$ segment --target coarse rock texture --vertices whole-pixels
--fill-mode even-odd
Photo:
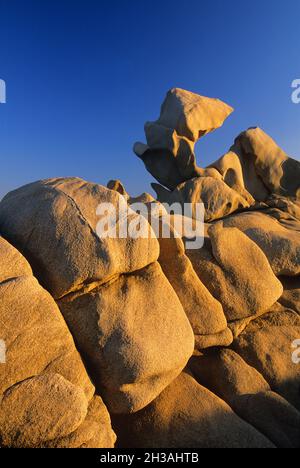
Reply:
[[[231,321],[228,322],[228,327],[232,333],[233,334],[233,338],[236,338],[244,331],[251,321],[256,319],[256,318],[261,315],[253,315],[253,316],[242,319],[235,320]]]
[[[289,226],[288,220],[292,227],[292,221],[294,221],[295,227],[298,220],[298,228],[294,229],[300,231],[299,223],[300,217],[300,197],[297,198],[293,197],[286,198],[275,194],[272,194],[264,203],[260,203],[262,208],[268,207],[266,209],[266,213],[269,214],[277,219],[285,225]]]
[[[291,197],[296,196],[299,188],[300,172],[300,163],[287,155],[275,142],[272,138],[259,128],[252,128],[241,134],[237,139],[235,144],[240,146],[243,155],[253,161],[256,173],[266,186],[270,193]]]
[[[300,163],[289,157],[261,128],[251,128],[240,134],[226,154],[206,168],[198,167],[194,147],[198,140],[221,126],[234,109],[223,102],[174,87],[168,92],[158,120],[145,125],[147,144],[135,143],[134,150],[158,183],[151,184],[158,197],[146,192],[136,196],[130,195],[120,180],[110,180],[106,187],[74,177],[38,181],[7,194],[0,203],[0,447],[93,448],[131,447],[188,449],[197,448],[300,448]]]
[[[267,202],[270,197],[278,196],[291,199],[296,202],[293,212],[299,213],[299,207],[300,181],[300,162],[289,157],[261,128],[250,128],[238,136],[229,152],[205,169],[197,166],[194,148],[196,140],[221,126],[234,109],[221,101],[204,97],[178,88],[169,91],[162,106],[160,118],[155,122],[146,122],[145,127],[147,144],[135,143],[134,151],[138,157],[142,159],[147,169],[162,186],[155,184],[159,199],[169,200],[178,197],[178,192],[183,192],[180,197],[187,203],[191,193],[196,192],[197,200],[202,195],[207,211],[207,221],[220,218],[240,209],[246,209],[258,202]],[[195,178],[208,179],[204,182],[196,182],[197,188],[192,187]],[[217,195],[212,196],[212,188]],[[206,190],[211,191],[206,196]],[[170,189],[170,193],[164,187]]]
[[[178,88],[174,88],[168,92],[161,109],[160,118],[155,122],[146,122],[145,127],[147,145],[136,143],[133,151],[141,158],[149,172],[163,185],[172,190],[181,182],[206,173],[197,167],[194,151],[195,143],[202,137],[220,127],[228,116],[232,113],[233,109],[222,101],[201,96]],[[214,173],[214,171],[208,170],[206,174]]]
[[[247,363],[259,371],[270,385],[271,389],[283,397],[300,411],[300,371],[299,366],[294,363],[292,359],[292,343],[300,338],[300,318],[297,313],[278,304],[276,304],[269,313],[251,322],[244,332],[234,341],[233,346],[236,352],[242,356]]]
[[[45,448],[91,448],[95,449],[101,447],[111,447],[111,445],[116,439],[116,435],[112,438],[111,433],[106,430],[104,430],[106,426],[111,424],[110,416],[100,397],[96,395],[90,403],[85,421],[82,424],[77,430],[68,436],[57,439],[54,443],[51,441],[45,444]]]
[[[300,233],[285,227],[277,220],[263,212],[247,212],[229,217],[223,221],[223,227],[233,227],[237,228],[245,234],[260,247],[266,256],[276,276],[282,275],[285,276],[295,276],[300,274]]]
[[[194,349],[194,336],[188,320],[174,291],[164,276],[158,263],[155,263],[143,270],[129,275],[124,275],[112,282],[95,289],[88,294],[69,296],[59,302],[60,308],[73,334],[76,338],[79,348],[85,357],[98,388],[102,390],[102,395],[112,413],[124,413],[135,412],[149,404],[184,368]]]
[[[21,276],[32,276],[32,270],[29,264],[25,258],[11,245],[2,237],[0,237],[0,282],[2,283],[7,280]]]
[[[166,276],[176,292],[192,324],[195,334],[207,334],[208,331],[215,333],[222,331],[227,326],[227,322],[223,312],[221,304],[216,301],[201,282],[195,272],[188,258],[185,254],[184,244],[181,238],[176,236],[175,230],[170,226],[171,235],[166,239],[162,234],[159,238],[160,246],[160,251],[159,262]],[[204,317],[198,317],[197,312],[201,313],[205,307],[207,309]],[[215,310],[218,312],[209,314],[208,310]],[[204,320],[210,321],[205,325]],[[165,223],[162,221],[164,229]]]
[[[200,340],[202,344],[200,349],[210,347],[212,342],[216,345],[224,344],[224,334],[227,328],[227,335],[228,337],[227,321],[221,303],[216,300],[200,280],[195,271],[188,257],[186,256],[184,244],[181,238],[169,221],[170,234],[167,238],[161,235],[158,238],[160,245],[160,251],[159,262],[165,275],[171,284],[178,296],[196,336],[196,346],[198,347]],[[162,219],[161,234],[168,223]]]
[[[300,315],[300,276],[294,277],[288,278],[284,277],[280,278],[284,288],[283,294],[279,300],[280,304],[286,307],[295,311]]]
[[[260,373],[246,363],[240,356],[230,349],[217,349],[202,356],[193,357],[190,363],[190,367],[199,383],[203,385],[227,402],[234,411],[243,419],[255,427],[273,442],[278,448],[300,448],[300,413],[282,397],[272,391],[269,385]]]
[[[90,426],[97,422],[98,441],[96,447],[113,447],[116,438],[111,428],[109,415],[100,397],[98,397],[98,408],[88,423],[87,416],[89,409],[94,403],[94,388],[87,374],[69,331],[54,300],[38,283],[32,274],[30,266],[23,256],[6,241],[0,237],[0,313],[1,337],[6,343],[6,362],[0,365],[0,444],[5,447],[42,447],[50,443],[55,447],[61,438],[72,438],[77,431],[81,431],[81,443],[89,447],[89,437]]]
[[[267,199],[270,194],[277,194],[286,197],[296,197],[299,189],[300,171],[300,162],[289,157],[261,128],[250,128],[238,136],[233,146],[229,152],[210,167],[218,170],[222,175],[225,181],[231,185],[235,184],[246,189],[256,200],[263,201]]]
[[[197,220],[197,204],[203,204],[205,209],[205,221],[208,222],[221,218],[241,209],[250,207],[248,200],[232,189],[224,182],[210,177],[209,177],[197,177],[181,184],[172,192],[157,184],[152,185],[157,194],[158,200],[162,203],[167,203],[170,205],[174,203],[178,203],[184,208],[184,204],[190,204],[193,217]],[[213,192],[214,196],[210,196]]]
[[[67,179],[53,179],[33,183],[8,194],[0,203],[0,230],[29,260],[38,279],[56,299],[66,295],[94,282],[104,282],[117,275],[138,270],[157,260],[159,253],[159,245],[154,235],[137,239],[130,237],[98,237],[97,232],[102,213],[98,212],[99,203],[111,204],[116,210],[116,227],[122,226],[124,210],[128,209],[126,201],[119,193],[96,184],[89,183],[77,178]],[[138,222],[138,215],[130,210],[127,219]]]
[[[192,264],[185,254],[185,247],[182,237],[187,239],[197,237],[202,240],[204,229],[203,223],[196,223],[179,215],[169,215],[161,204],[148,194],[144,194],[138,198],[127,197],[132,209],[140,209],[140,203],[144,203],[146,207],[144,214],[147,220],[152,220],[152,226],[160,245],[160,255],[158,260],[165,275],[174,289],[192,326],[195,336],[195,345],[201,349],[219,345],[227,346],[231,344],[233,340],[232,332],[227,328],[227,321],[222,306],[210,293],[200,280],[193,268]],[[113,182],[114,189],[118,190],[119,184]]]
[[[55,179],[33,184],[10,194],[2,202],[0,208],[0,225],[3,233],[10,239],[15,239],[15,243],[31,262],[39,279],[55,297],[89,369],[95,380],[97,388],[111,411],[120,413],[137,411],[149,403],[182,371],[194,350],[194,334],[177,296],[168,282],[156,261],[159,255],[159,243],[147,221],[128,207],[125,198],[116,191],[76,179]],[[110,203],[117,213],[120,205],[123,211],[117,216],[118,223],[140,222],[146,226],[147,235],[143,238],[123,237],[101,237],[97,236],[98,208],[100,203]],[[21,205],[25,208],[21,211],[17,207]],[[164,359],[160,359],[163,351]]]
[[[255,168],[253,162],[243,155],[241,148],[238,145],[223,156],[209,167],[212,169],[218,170],[226,184],[232,188],[237,187],[245,190],[252,195],[253,198],[258,201],[265,201],[268,197],[269,193],[262,180],[258,176],[255,171]]]
[[[238,229],[223,227],[221,222],[209,228],[210,244],[206,241],[206,247],[199,250],[191,250],[187,253],[199,277],[213,295],[222,305],[228,321],[238,320],[265,313],[282,295],[283,287],[272,271],[267,259],[257,245]]]
[[[72,433],[82,424],[87,414],[87,400],[82,389],[65,380],[61,375],[55,374],[47,374],[31,378],[13,386],[12,388],[5,392],[1,402],[0,423],[1,421],[1,431],[4,435],[3,440],[6,445],[10,445],[12,440],[16,445],[40,446],[45,441],[53,440]]]
[[[158,448],[274,448],[273,444],[262,434],[237,416],[226,403],[208,390],[197,383],[195,379],[187,372],[183,372],[154,402],[142,411],[133,415],[113,418],[113,424],[119,436],[119,447]]]
[[[233,333],[230,328],[229,326],[221,332],[217,333],[218,334],[202,335],[196,335],[195,338],[195,348],[198,350],[202,350],[208,348],[219,346],[229,346],[232,344],[233,340]]]
[[[124,186],[120,180],[110,180],[107,184],[107,188],[111,190],[117,191],[119,193],[125,198],[128,199],[129,195],[128,195]]]

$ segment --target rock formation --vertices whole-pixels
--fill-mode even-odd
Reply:
[[[220,127],[233,110],[231,107],[219,100],[205,97],[180,89],[175,88],[169,91],[161,109],[160,118],[155,122],[146,122],[145,127],[147,145],[136,143],[134,147],[135,153],[140,157],[151,174],[162,184],[171,189],[175,189],[180,183],[197,176],[217,172],[212,170],[205,171],[197,167],[194,149],[196,142],[202,137]]]
[[[97,236],[96,229],[98,219],[96,213],[99,204],[109,202],[117,207],[124,199],[115,191],[77,179],[58,179],[35,183],[9,194],[2,202],[1,215],[1,231],[8,239],[14,239],[17,246],[28,258],[39,280],[54,296],[96,383],[110,410],[117,413],[138,411],[152,401],[184,368],[194,350],[194,335],[177,295],[165,277],[158,262],[159,244],[154,235],[143,239],[123,238],[101,238]],[[134,219],[139,216],[131,210],[128,216]],[[21,204],[24,210],[19,210]]]
[[[0,382],[0,440],[3,447],[46,447],[50,445],[66,447],[113,447],[116,438],[111,426],[109,414],[100,396],[94,396],[95,391],[77,351],[72,337],[53,298],[42,288],[34,277],[30,266],[23,256],[4,239],[0,237],[0,313],[1,335],[6,344],[6,363],[1,365]]]
[[[290,157],[260,128],[252,128],[239,135],[228,153],[205,169],[197,165],[194,147],[198,140],[221,126],[234,109],[221,101],[200,96],[181,89],[171,89],[163,103],[159,120],[145,125],[147,144],[135,143],[135,152],[158,182],[153,185],[158,199],[147,193],[133,198],[120,181],[111,180],[106,187],[77,178],[51,179],[33,183],[7,194],[0,204],[0,339],[6,346],[5,359],[0,360],[0,447],[84,447],[215,448],[300,448],[300,360],[292,357],[300,336],[300,163]],[[183,207],[191,206],[189,218],[185,212],[167,214],[167,205]],[[113,223],[108,222],[104,236],[99,231],[99,222],[103,229],[107,209],[116,216]],[[198,220],[198,204],[204,205],[204,219]],[[129,235],[128,225],[140,230],[138,235]],[[204,241],[196,249],[191,246],[197,237]]]

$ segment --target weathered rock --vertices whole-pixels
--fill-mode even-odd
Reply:
[[[228,327],[231,331],[233,335],[234,338],[236,338],[242,333],[252,320],[253,320],[258,317],[257,315],[255,316],[253,316],[242,319],[232,321],[228,322]]]
[[[251,426],[237,416],[226,403],[208,390],[197,383],[192,376],[184,372],[154,401],[146,408],[140,412],[129,416],[113,418],[113,423],[118,436],[120,447],[165,448],[270,448],[274,447],[268,439]]]
[[[86,373],[79,356],[75,348],[73,340],[69,332],[57,306],[49,294],[40,287],[36,279],[32,276],[13,277],[0,283],[1,305],[1,321],[3,328],[1,334],[7,345],[7,361],[0,377],[0,393],[4,393],[9,388],[18,382],[23,381],[34,375],[38,375],[46,368],[62,375],[72,382],[84,388],[87,396],[90,399],[94,391],[93,387]],[[47,343],[47,353],[40,352],[44,349],[45,343]],[[68,355],[68,360],[63,356]]]
[[[134,145],[133,149],[135,153],[143,162],[148,172],[161,184],[173,190],[181,183],[185,180],[180,173],[175,159],[172,154],[167,150],[158,150],[150,149],[148,146],[139,144]],[[190,167],[195,168],[191,173],[194,178],[199,174],[196,169],[196,163],[191,156],[191,160]]]
[[[180,89],[174,88],[168,92],[167,96],[162,106],[160,118],[155,122],[148,122],[145,126],[145,130],[148,146],[137,142],[134,147],[134,151],[143,161],[148,171],[163,185],[173,190],[179,184],[184,181],[203,174],[203,170],[197,167],[194,151],[194,146],[198,139],[220,127],[233,110],[231,107],[219,100],[205,97]]]
[[[150,194],[145,192],[140,195],[141,196],[133,197],[129,197],[128,202],[130,206],[133,205],[135,205],[137,203],[141,203],[146,205],[153,204],[159,205],[159,202]]]
[[[114,446],[116,439],[107,409],[91,382],[82,360],[113,416],[120,447],[183,448],[200,448],[300,447],[300,368],[294,353],[300,336],[300,162],[291,158],[260,128],[252,128],[239,135],[229,152],[205,170],[197,166],[195,148],[197,140],[221,126],[233,109],[223,102],[175,88],[167,94],[158,121],[145,124],[147,144],[137,143],[133,149],[161,185],[153,184],[158,200],[146,193],[132,198],[119,180],[109,181],[107,188],[75,178],[40,181],[10,193],[0,202],[0,231],[7,240],[0,239],[0,447],[98,448]],[[178,205],[179,209],[166,222],[167,205]],[[137,235],[128,235],[128,223]],[[82,356],[76,351],[73,336]],[[115,223],[108,215],[116,214]],[[166,238],[165,227],[172,234]],[[204,217],[199,204],[206,210]]]
[[[228,321],[238,320],[265,313],[278,299],[282,295],[283,289],[281,283],[274,275],[266,257],[253,241],[237,229],[223,228],[220,222],[209,229],[211,248],[206,241],[206,248],[187,251],[189,257],[197,274],[215,298],[221,302],[226,317]]]
[[[127,199],[129,197],[124,186],[120,180],[111,180],[107,183],[107,187],[108,189],[116,191]]]
[[[127,210],[127,201],[116,191],[75,179],[59,179],[37,183],[10,194],[0,203],[0,223],[4,232],[26,251],[42,281],[55,296],[94,378],[110,409],[117,412],[130,412],[139,410],[153,399],[181,372],[194,349],[194,339],[191,327],[176,295],[156,263],[159,253],[159,244],[150,226],[143,217],[131,210],[119,215],[119,222],[132,221],[146,224],[146,238],[98,237],[96,231],[98,221],[96,211],[99,203],[109,203],[118,208],[118,203]],[[20,202],[26,208],[21,212],[14,212]],[[165,349],[163,363],[161,359],[161,349]]]
[[[222,176],[224,181],[231,187],[235,186],[245,189],[256,201],[265,201],[268,197],[270,193],[260,178],[256,173],[253,161],[250,159],[245,157],[239,144],[234,145],[230,151],[224,155],[210,166],[210,167],[218,170]]]
[[[83,422],[87,414],[87,410],[88,402],[82,389],[70,383],[60,375],[56,374],[45,374],[37,377],[30,378],[18,384],[14,385],[11,389],[7,390],[1,401],[0,412],[0,419],[2,442],[7,446],[14,445],[18,447],[36,447],[42,445],[44,441],[48,441],[56,439],[64,435],[68,435],[74,432]]]
[[[94,397],[89,406],[86,418],[79,428],[74,432],[68,436],[43,444],[47,448],[89,448],[110,447],[116,438],[112,439],[112,433],[110,433],[104,428],[111,424],[109,415],[100,397]]]
[[[11,245],[2,237],[0,237],[0,261],[1,259],[0,268],[0,283],[12,278],[20,276],[32,276],[32,270],[29,264],[25,258]]]
[[[246,329],[234,342],[234,348],[243,358],[248,364],[258,370],[265,378],[273,391],[279,394],[299,410],[300,408],[300,366],[293,363],[292,356],[292,343],[300,337],[300,316],[295,312],[277,304],[273,307],[269,313],[261,317],[250,323]]]
[[[93,282],[104,282],[119,274],[138,270],[157,260],[159,253],[159,245],[154,235],[137,239],[127,236],[123,238],[99,237],[96,232],[101,216],[96,214],[100,203],[108,203],[115,207],[117,216],[117,227],[125,220],[119,214],[119,206],[127,209],[127,202],[119,193],[96,184],[92,184],[76,178],[69,179],[54,179],[33,183],[8,194],[0,203],[0,228],[3,235],[15,245],[27,258],[40,282],[57,299],[71,292],[78,290]],[[130,221],[138,221],[138,215],[132,211],[126,219]]]
[[[231,406],[237,396],[254,394],[262,392],[270,391],[270,387],[262,375],[255,369],[247,364],[236,352],[231,349],[216,349],[210,350],[199,356],[192,357],[189,363],[189,367],[200,384],[208,388],[213,392],[217,394]]]
[[[238,405],[243,407],[243,412],[239,413],[241,417],[258,429],[264,434],[279,448],[299,448],[300,416],[300,412],[286,400],[276,393],[270,391],[259,393],[254,395],[238,397],[243,402]]]
[[[204,349],[218,346],[222,346],[226,347],[231,345],[233,341],[233,334],[230,328],[228,327],[221,332],[215,334],[207,335],[196,335],[195,338],[195,348],[198,350],[204,350]]]
[[[156,191],[158,199],[161,203],[167,203],[170,205],[174,203],[179,203],[184,210],[184,204],[191,204],[192,208],[192,216],[197,220],[197,215],[195,209],[197,204],[203,203],[205,208],[204,215],[205,222],[208,222],[222,218],[238,210],[250,207],[248,201],[222,181],[209,177],[198,177],[181,184],[172,192],[157,184],[152,184],[153,189]]]
[[[264,184],[271,193],[286,196],[296,196],[298,190],[300,186],[300,162],[289,157],[274,141],[274,140],[259,128],[251,128],[243,133],[237,138],[236,143],[239,143],[245,157],[251,158],[254,162],[255,166],[255,171],[262,180]]]
[[[235,215],[223,220],[224,227],[235,227],[244,233],[260,247],[267,257],[275,275],[295,276],[300,274],[300,237],[299,232],[295,232],[286,228],[280,223],[270,216],[261,212],[250,212]]]
[[[88,364],[97,386],[102,392],[105,401],[112,413],[127,413],[137,411],[149,404],[184,368],[194,349],[194,336],[188,320],[174,291],[164,276],[158,262],[141,271],[123,276],[113,282],[99,287],[85,294],[70,295],[59,301],[59,305],[77,343]]]
[[[133,198],[129,197],[128,201],[133,209],[140,208],[139,204],[143,202],[145,211],[144,215],[149,221],[158,239],[160,246],[159,262],[165,275],[174,289],[191,324],[196,337],[196,344],[204,348],[217,345],[228,345],[232,343],[232,335],[227,328],[227,321],[220,303],[216,301],[200,280],[195,272],[189,259],[185,254],[185,247],[182,238],[190,239],[195,237],[203,239],[203,225],[179,215],[168,214],[165,208],[149,194],[143,194],[139,197]]]
[[[182,240],[169,221],[170,237],[159,236],[160,250],[159,262],[165,275],[173,287],[176,292],[193,328],[195,335],[214,335],[223,332],[227,327],[227,321],[221,305],[210,293],[200,280],[193,268],[191,262],[185,254],[185,248]],[[161,233],[168,221],[162,219]]]
[[[246,189],[257,201],[266,201],[271,194],[277,194],[286,197],[297,197],[300,184],[300,162],[289,157],[265,132],[259,128],[251,128],[239,135],[230,151],[209,167],[219,170],[225,181],[231,186],[235,184]]]
[[[277,394],[272,392],[269,385],[260,373],[250,366],[237,354],[233,351],[228,349],[220,349],[191,359],[190,366],[199,383],[208,388],[228,403],[235,412],[242,418],[252,425],[272,441],[278,448],[298,448],[300,444],[300,413],[284,399]]]
[[[89,405],[93,404],[94,388],[86,372],[71,335],[53,299],[38,283],[32,275],[30,266],[22,256],[4,240],[0,238],[0,313],[1,337],[6,343],[6,364],[0,364],[0,438],[2,446],[11,447],[32,447],[43,446],[51,441],[55,447],[59,438],[71,437],[73,433],[80,429],[82,433],[82,440],[89,446],[88,425],[86,418]],[[99,421],[98,430],[102,432],[97,447],[114,447],[115,436],[112,430],[108,413],[101,399],[99,397],[99,409],[90,422]],[[101,438],[106,441],[104,446],[100,443]]]
[[[282,211],[282,207],[281,209],[275,208],[269,208],[264,211],[264,213],[274,218],[279,221],[280,225],[287,229],[295,232],[300,233],[300,220],[291,215],[286,211]]]
[[[176,87],[169,91],[161,109],[161,114],[157,123],[167,128],[174,128],[179,135],[187,138],[191,141],[195,142],[204,135],[215,130],[221,126],[225,120],[233,111],[231,107],[218,99],[208,98]]]
[[[285,307],[293,310],[300,314],[300,276],[296,277],[291,278],[285,277],[280,278],[284,288],[283,294],[279,300],[280,304],[281,304]]]
[[[277,214],[277,219],[280,221],[290,219],[292,220],[293,218],[298,221],[300,220],[300,198],[298,199],[290,197],[289,198],[277,195],[273,195],[265,202],[269,208],[275,208],[276,210],[271,211],[275,214],[272,216],[276,217],[275,213],[279,211],[279,217]]]

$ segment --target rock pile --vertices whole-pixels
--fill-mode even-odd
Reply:
[[[204,97],[179,89],[173,89],[167,95],[158,120],[145,125],[147,144],[137,143],[133,149],[159,183],[154,185],[157,201],[148,193],[132,199],[120,181],[109,181],[107,188],[75,178],[53,179],[36,182],[9,193],[0,204],[0,336],[6,346],[6,360],[0,366],[0,447],[158,447],[185,448],[220,447],[247,448],[300,447],[300,366],[292,359],[293,345],[300,335],[300,163],[289,157],[260,129],[250,129],[240,135],[228,153],[205,170],[197,166],[194,148],[200,138],[221,126],[234,109],[221,101]],[[204,203],[203,247],[189,249],[189,233],[177,231],[178,221],[185,225],[183,216],[173,214],[166,222],[164,203],[183,205]],[[100,204],[110,204],[117,214],[115,225],[119,233],[125,222],[144,226],[147,236],[98,236],[99,209]],[[154,211],[159,231],[150,224],[150,212]],[[136,206],[143,203],[149,211],[141,214]],[[166,226],[172,234],[168,237],[162,235]],[[192,209],[190,223],[198,222]]]

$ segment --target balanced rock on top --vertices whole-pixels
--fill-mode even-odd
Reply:
[[[194,150],[195,143],[202,137],[220,127],[228,116],[233,112],[232,108],[220,100],[205,97],[177,88],[169,90],[162,106],[160,118],[155,122],[147,122],[145,126],[147,145],[136,143],[133,150],[143,161],[148,171],[163,185],[173,190],[181,183],[204,173],[197,165]]]
[[[238,210],[248,209],[257,203],[266,202],[274,195],[297,199],[300,193],[300,163],[289,157],[261,128],[250,128],[238,136],[229,152],[207,168],[198,167],[194,150],[196,141],[208,133],[220,127],[233,110],[230,106],[218,100],[204,97],[178,88],[169,91],[162,106],[160,118],[155,122],[146,123],[145,128],[147,144],[135,143],[134,151],[143,161],[147,169],[161,185],[153,185],[160,201],[168,202],[173,200],[185,203],[204,203],[206,210],[206,222],[222,218]]]

